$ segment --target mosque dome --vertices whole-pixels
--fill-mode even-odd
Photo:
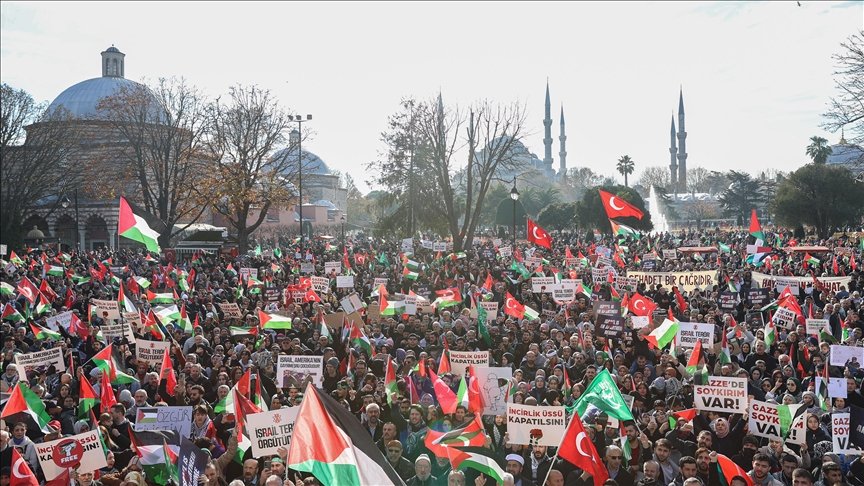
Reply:
[[[141,84],[125,78],[125,54],[120,51],[116,47],[112,46],[101,53],[102,59],[101,66],[103,76],[82,81],[67,88],[56,97],[49,106],[48,113],[53,113],[61,107],[73,118],[84,119],[96,118],[98,114],[97,107],[101,99],[114,95],[124,88],[131,89],[141,88]]]
[[[291,173],[297,173],[298,149],[299,131],[293,130],[290,135],[290,147],[279,150],[272,157],[273,160],[285,157],[287,158],[286,172]],[[304,174],[327,175],[333,175],[327,164],[317,155],[304,149],[302,154]]]
[[[857,145],[848,143],[842,135],[839,143],[831,146],[832,151],[826,161],[826,165],[837,165],[846,167],[851,170],[861,172],[864,168],[864,149]]]

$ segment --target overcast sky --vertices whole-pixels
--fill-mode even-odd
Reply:
[[[828,99],[834,93],[831,55],[840,50],[840,43],[864,25],[864,2],[791,1],[750,3],[623,3],[502,2],[398,3],[152,2],[37,3],[3,2],[0,6],[0,61],[2,81],[30,92],[37,100],[50,101],[69,85],[101,75],[99,52],[113,44],[126,54],[126,78],[135,79],[182,75],[214,97],[235,83],[255,84],[273,91],[288,110],[313,114],[314,139],[305,145],[336,170],[351,173],[358,182],[367,180],[366,163],[376,159],[383,147],[378,138],[402,97],[432,98],[441,89],[446,103],[463,106],[480,99],[527,104],[530,134],[525,144],[542,158],[544,89],[549,78],[553,108],[554,167],[558,169],[558,110],[563,103],[567,123],[568,167],[583,166],[615,177],[614,164],[621,155],[628,154],[636,161],[636,178],[645,166],[669,164],[669,123],[677,108],[679,86],[683,85],[686,113],[688,164],[714,170],[795,169],[808,161],[804,153],[809,137],[819,134],[835,144],[840,138],[818,128]]]

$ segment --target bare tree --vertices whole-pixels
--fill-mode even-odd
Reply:
[[[864,29],[848,38],[841,46],[844,50],[832,56],[838,69],[834,72],[837,95],[831,99],[828,111],[823,114],[825,121],[822,126],[833,133],[844,129],[847,138],[856,144],[864,144]]]
[[[639,178],[637,183],[649,190],[653,186],[665,189],[671,185],[671,179],[670,171],[667,167],[659,166],[652,166],[645,168]]]
[[[517,103],[507,106],[494,105],[487,101],[480,102],[462,114],[458,109],[446,110],[439,95],[437,103],[425,105],[418,120],[418,127],[426,145],[431,148],[431,163],[440,192],[440,196],[455,250],[460,250],[472,241],[481,217],[486,194],[499,172],[511,170],[517,165],[513,149],[523,136],[525,117],[524,109]],[[465,165],[460,171],[463,183],[458,184],[455,177],[457,170],[452,161],[456,151],[463,148],[467,151]],[[464,127],[464,135],[460,135],[460,129]]]
[[[249,236],[262,224],[270,208],[283,208],[297,202],[295,182],[299,173],[299,167],[303,167],[304,173],[310,170],[311,159],[298,152],[296,141],[292,141],[287,149],[275,152],[286,144],[285,132],[290,127],[290,119],[270,92],[256,87],[235,86],[230,88],[227,101],[217,100],[210,108],[208,117],[212,131],[208,146],[218,161],[206,182],[214,194],[211,204],[215,211],[224,216],[236,234],[239,250],[244,253],[248,248]],[[298,163],[299,156],[304,158]]]
[[[0,123],[0,233],[4,242],[13,245],[20,244],[22,233],[22,224],[34,211],[39,202],[50,196],[58,197],[78,182],[78,172],[70,169],[70,160],[78,150],[75,124],[69,124],[69,113],[62,109],[50,114],[46,112],[44,104],[37,104],[29,93],[14,88],[4,83],[0,88],[0,109],[2,116]]]
[[[562,194],[564,200],[571,201],[576,201],[581,200],[587,190],[592,190],[599,186],[612,186],[617,184],[614,178],[596,173],[588,167],[580,167],[568,169],[566,179],[563,183],[566,191]]]
[[[710,171],[700,166],[695,166],[691,167],[688,167],[687,172],[688,189],[692,192],[697,193],[702,193],[709,192],[710,179],[711,175]]]
[[[720,214],[718,205],[709,201],[695,200],[694,201],[680,205],[681,211],[685,217],[695,220],[697,226],[697,230],[701,230],[703,221],[707,219],[717,218]]]
[[[160,246],[170,246],[170,238],[198,220],[208,206],[195,203],[210,196],[200,192],[208,186],[200,184],[214,160],[204,152],[204,140],[207,134],[206,101],[200,91],[181,78],[160,79],[151,87],[140,84],[123,87],[114,95],[104,98],[98,105],[99,114],[125,141],[118,152],[128,164],[128,174],[132,180],[128,181],[121,177],[106,182],[105,186],[117,192],[133,191],[135,201],[140,201],[145,210],[159,219]],[[186,223],[175,231],[174,226],[181,222]]]

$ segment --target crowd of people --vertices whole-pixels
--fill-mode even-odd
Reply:
[[[96,471],[72,471],[73,481],[82,486],[159,484],[146,474],[133,436],[138,407],[188,405],[193,409],[190,439],[210,456],[199,484],[258,486],[320,484],[316,478],[287,467],[288,450],[261,458],[238,446],[234,415],[220,405],[244,375],[253,376],[249,400],[270,410],[302,406],[307,380],[277,376],[278,355],[323,356],[322,389],[356,416],[387,462],[408,485],[495,484],[495,480],[472,469],[453,468],[449,457],[439,457],[425,444],[426,433],[455,430],[472,423],[474,412],[460,404],[452,414],[444,414],[427,369],[456,391],[461,378],[440,367],[450,351],[489,350],[490,366],[511,368],[514,378],[505,385],[507,402],[537,406],[573,406],[598,374],[607,369],[622,395],[632,396],[632,420],[610,427],[610,417],[600,409],[580,418],[608,472],[607,486],[833,486],[864,483],[864,466],[858,456],[833,452],[831,415],[864,407],[861,384],[864,373],[855,359],[842,366],[829,365],[830,345],[864,346],[860,315],[864,279],[861,236],[797,237],[778,228],[754,251],[747,231],[699,230],[624,238],[570,233],[553,235],[552,249],[482,237],[466,249],[435,251],[416,239],[408,249],[402,240],[385,241],[356,234],[345,241],[274,239],[258,241],[247,254],[200,252],[178,262],[134,248],[85,251],[30,248],[2,257],[3,363],[0,386],[5,401],[22,385],[39,397],[50,420],[45,428],[26,412],[4,417],[0,440],[0,486],[9,482],[14,448],[41,482],[45,479],[35,445],[99,428],[108,465]],[[715,346],[705,348],[699,362],[713,376],[746,377],[751,399],[779,404],[802,404],[806,412],[806,440],[802,445],[756,435],[743,414],[699,410],[689,420],[675,413],[694,408],[696,377],[687,367],[691,349],[652,346],[647,336],[666,320],[713,324]],[[506,473],[499,479],[510,485],[589,485],[593,477],[557,455],[554,447],[511,443],[505,415],[481,415],[486,451]],[[808,277],[793,296],[803,311],[790,326],[771,326],[772,306],[749,301],[754,272],[784,277]],[[126,380],[110,381],[117,403],[82,414],[81,381],[86,380],[100,398],[105,369],[92,359],[109,345]],[[652,272],[716,272],[712,285],[691,288],[627,283],[612,277],[648,269]],[[115,320],[92,301],[119,301],[119,308],[139,312],[128,337],[106,337],[102,330]],[[571,278],[582,282],[572,301],[563,302],[532,288],[531,277]],[[598,332],[595,302],[618,302],[626,317],[623,331],[613,337]],[[132,338],[170,342],[169,370],[138,359]],[[65,372],[53,366],[16,367],[16,355],[61,347]],[[185,320],[152,318],[153,295],[171,294]],[[635,328],[627,302],[638,295],[656,304],[647,326]],[[389,314],[379,307],[383,295],[391,301],[417,295],[416,312]],[[845,380],[845,398],[821,396],[816,377]],[[480,302],[498,302],[498,313],[479,327],[477,308]],[[290,318],[290,326],[260,327],[259,312]],[[338,321],[324,318],[342,312],[352,293],[364,304]],[[341,262],[341,275],[353,275],[353,287],[337,287],[336,272],[326,262]],[[745,473],[728,479],[716,465],[728,458]],[[829,325],[820,334],[808,333],[804,318],[826,319]],[[537,312],[504,313],[508,297]],[[818,277],[849,277],[840,287],[827,289]],[[393,364],[397,381],[395,391],[384,387],[389,362]],[[309,276],[329,276],[326,289],[312,289]],[[355,327],[369,340],[369,349],[346,335]],[[28,279],[39,291],[32,301],[20,287]],[[223,303],[237,303],[242,317],[226,315]],[[798,252],[795,246],[822,245],[828,252]],[[769,288],[768,302],[776,301],[784,289]],[[727,342],[730,360],[721,360],[721,342]],[[70,321],[53,319],[69,311],[76,316]],[[703,248],[696,252],[670,251],[684,247]]]

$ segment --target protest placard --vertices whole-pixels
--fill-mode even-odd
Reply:
[[[738,303],[738,293],[732,292],[721,292],[719,296],[718,302],[720,309],[727,311],[731,311],[735,309]]]
[[[152,341],[139,339],[136,344],[136,359],[140,362],[145,362],[149,365],[157,368],[160,367],[163,361],[163,356],[169,352],[171,343],[166,341]]]
[[[487,320],[491,321],[497,318],[498,308],[499,303],[494,301],[484,302],[479,302],[479,305],[486,310],[487,314]]]
[[[864,347],[839,345],[830,345],[830,365],[844,367],[851,363],[852,365],[857,364],[859,368],[864,362]]]
[[[439,251],[443,252],[448,250],[448,246],[447,242],[433,242],[432,249],[432,250],[436,252]]]
[[[329,292],[329,288],[330,278],[326,277],[311,276],[310,278],[312,289],[319,293]]]
[[[246,425],[251,443],[252,457],[263,457],[273,455],[277,455],[280,448],[290,448],[291,438],[293,434],[293,429],[300,407],[284,407],[276,410],[246,415]]]
[[[662,258],[665,260],[673,260],[677,259],[677,251],[674,249],[663,249],[662,252]]]
[[[387,286],[389,278],[383,278],[379,277],[374,279],[373,289],[377,289],[382,285]]]
[[[696,385],[694,389],[694,405],[697,410],[746,414],[748,403],[747,378],[717,377],[708,377],[708,385]]]
[[[48,317],[46,320],[46,327],[47,327],[55,331],[59,331],[59,328],[68,329],[71,324],[71,322],[73,311],[67,311],[54,316]]]
[[[406,238],[402,240],[401,247],[401,251],[405,253],[413,253],[413,238]]]
[[[115,322],[113,323],[107,323],[101,326],[100,329],[107,342],[110,342],[114,339],[121,339],[125,337],[130,344],[136,342],[136,339],[133,333],[130,325],[126,322]]]
[[[134,330],[140,330],[143,325],[142,323],[141,316],[138,312],[121,312],[122,321],[126,323]]]
[[[243,315],[238,304],[234,303],[220,303],[219,305],[226,319],[242,319]]]
[[[843,413],[835,412],[831,414],[832,431],[832,438],[833,454],[860,455],[862,451],[851,444],[849,436],[850,434],[850,413],[847,412]]]
[[[829,399],[830,398],[847,398],[848,396],[847,382],[846,378],[840,377],[829,377],[827,389]],[[820,376],[816,376],[815,385],[815,390],[820,390],[822,386],[823,378]]]
[[[281,291],[277,288],[273,287],[269,287],[264,289],[264,300],[268,302],[278,302],[280,297]]]
[[[747,301],[751,304],[757,307],[763,306],[769,302],[770,298],[770,289],[764,288],[752,288],[747,291]]]
[[[786,308],[782,307],[778,307],[774,313],[772,320],[777,326],[786,329],[792,329],[796,326],[797,322],[797,315],[792,311]]]
[[[784,285],[794,281],[797,287],[806,287],[807,283],[812,284],[814,277],[810,276],[802,277],[782,277],[756,272],[752,272],[752,281],[754,286],[767,289],[775,288],[779,293],[784,289],[777,284],[777,279],[781,279]],[[840,287],[843,286],[848,290],[852,277],[826,277],[816,276],[815,279],[825,288],[824,293],[840,292]],[[796,296],[798,291],[791,289]]]
[[[320,387],[322,385],[323,371],[323,356],[301,355],[279,355],[277,366],[277,386],[284,388],[295,385],[301,388],[305,387],[307,378],[311,377],[313,385]]]
[[[614,301],[595,301],[593,304],[593,310],[596,315],[619,316],[621,315],[621,303]]]
[[[417,305],[418,299],[416,295],[406,295],[404,298],[404,309],[403,314],[408,315],[417,315]]]
[[[140,407],[136,408],[136,419],[134,425],[134,431],[140,431],[171,430],[175,431],[182,437],[187,437],[190,435],[193,416],[192,406],[160,406],[156,407]]]
[[[542,263],[542,258],[538,257],[529,256],[525,258],[523,262],[526,268],[533,271],[536,268]]]
[[[313,263],[309,262],[301,262],[300,265],[300,272],[306,274],[310,274],[315,273],[315,268]]]
[[[566,304],[571,302],[575,300],[576,294],[575,288],[571,287],[565,287],[560,283],[555,285],[552,289],[552,296],[554,301],[559,304]]]
[[[714,344],[714,325],[709,323],[680,322],[679,329],[677,336],[678,338],[677,345],[682,348],[691,348],[695,347],[697,341],[702,341],[703,349],[711,349]]]
[[[592,267],[591,269],[592,279],[593,284],[602,284],[607,283],[609,271],[605,268]]]
[[[801,404],[784,406],[783,414],[780,409],[781,405],[755,400],[753,400],[750,407],[749,416],[749,430],[751,434],[762,437],[785,440],[785,434],[783,428],[783,420],[792,420]]]
[[[77,469],[78,474],[82,474],[92,472],[107,466],[106,455],[103,449],[98,429],[80,434],[52,441],[34,444],[42,471],[47,481],[53,480],[71,468]]]
[[[624,317],[620,315],[605,315],[601,314],[596,317],[595,332],[597,336],[609,339],[617,339],[622,337],[624,333],[624,327],[625,321]]]
[[[776,292],[781,293],[784,289],[788,288],[790,292],[794,295],[798,295],[800,291],[799,287],[801,282],[797,278],[781,277],[777,276],[774,283]]]
[[[348,275],[344,276],[339,274],[336,278],[336,288],[354,288],[354,275]]]
[[[806,334],[811,335],[819,336],[823,329],[830,329],[828,319],[824,319],[806,318]]]
[[[27,383],[28,381],[26,373],[32,371],[37,373],[41,371],[46,370],[53,365],[59,374],[66,370],[65,360],[63,354],[63,348],[57,347],[25,354],[19,353],[14,355],[15,362],[20,381]]]
[[[421,240],[421,248],[429,250],[433,250],[434,244],[431,240]]]
[[[555,285],[555,281],[554,277],[532,277],[531,281],[532,285],[532,292],[537,293],[552,293],[551,287]]]
[[[628,276],[637,278],[639,283],[645,284],[648,288],[659,284],[667,288],[676,286],[683,291],[693,291],[698,287],[702,289],[710,288],[718,284],[716,271],[673,272],[658,272],[628,271]]]
[[[451,372],[458,375],[464,375],[468,366],[489,366],[489,351],[455,351],[451,350],[449,353],[449,357],[451,368]]]
[[[512,369],[508,367],[497,367],[475,366],[474,371],[478,382],[484,405],[483,415],[505,415],[507,410],[506,398],[510,380],[512,377]]]
[[[648,326],[650,320],[650,316],[636,316],[634,315],[630,317],[631,321],[632,328],[637,330]]]
[[[534,444],[544,446],[558,447],[566,429],[565,406],[546,406],[540,407],[509,403],[507,407],[507,430],[511,444],[524,445]]]
[[[239,281],[248,281],[250,276],[257,280],[258,278],[258,269],[250,267],[242,267],[238,269]]]
[[[341,307],[346,313],[350,314],[357,311],[363,309],[363,304],[358,294],[355,292],[351,294],[340,300]]]
[[[338,261],[328,261],[330,262],[325,262],[324,267],[324,272],[327,277],[334,273],[338,275],[342,273],[342,262]]]
[[[100,317],[103,317],[106,312],[109,319],[116,320],[120,320],[120,311],[118,302],[114,300],[108,300],[90,299],[91,307],[90,311]]]

